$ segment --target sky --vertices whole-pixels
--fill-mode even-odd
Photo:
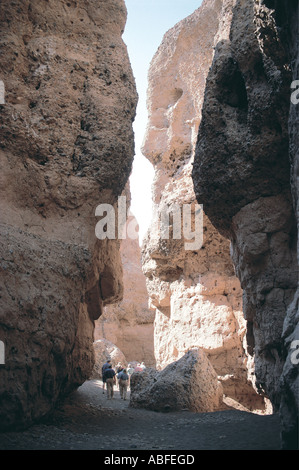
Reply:
[[[141,153],[140,149],[145,133],[147,122],[146,97],[148,69],[151,61],[160,44],[165,33],[177,23],[191,14],[201,5],[202,0],[125,0],[128,13],[127,22],[123,38],[127,48],[136,83],[139,100],[137,108],[137,115],[134,122],[135,144],[135,155],[130,182],[132,199],[131,204],[131,210],[139,224],[139,230],[140,244],[151,221],[152,204],[151,199],[151,186],[154,173],[153,167]]]

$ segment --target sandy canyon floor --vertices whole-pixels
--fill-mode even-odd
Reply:
[[[133,455],[134,451],[147,450],[157,451],[167,450],[173,452],[184,450],[280,450],[280,427],[278,415],[269,415],[263,416],[234,409],[210,413],[193,413],[189,411],[162,413],[129,407],[129,395],[126,401],[122,400],[116,388],[113,400],[107,400],[106,392],[103,394],[102,381],[92,380],[85,383],[64,402],[56,411],[52,418],[43,424],[37,424],[22,432],[12,432],[0,434],[0,450],[103,450],[103,457],[111,455],[112,450],[126,450]]]

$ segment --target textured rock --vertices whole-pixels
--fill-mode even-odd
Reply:
[[[105,307],[102,315],[95,323],[94,339],[98,339],[105,338],[118,346],[125,355],[129,362],[136,361],[145,363],[147,367],[155,367],[156,363],[154,353],[154,312],[148,308],[148,293],[146,287],[146,279],[142,271],[141,262],[141,253],[138,238],[130,238],[130,227],[133,231],[138,225],[134,216],[130,216],[127,221],[126,230],[126,238],[121,241],[120,251],[123,269],[123,282],[124,290],[123,299],[119,302]]]
[[[102,379],[102,366],[107,360],[111,360],[112,366],[114,369],[119,362],[125,367],[127,367],[127,361],[125,356],[121,350],[114,344],[106,339],[102,339],[94,342],[93,344],[93,348],[95,356],[94,365],[90,378],[91,379],[98,379],[96,380]]]
[[[180,359],[159,372],[153,369],[147,369],[143,372],[135,372],[131,377],[131,382],[130,407],[143,408],[161,412],[178,411],[185,409],[196,412],[205,412],[214,411],[220,408],[222,404],[223,391],[216,374],[210,362],[203,351],[199,350],[189,351]]]
[[[290,346],[296,335],[298,300],[294,294],[298,286],[297,231],[294,209],[298,208],[298,136],[298,112],[292,106],[289,120],[291,80],[298,75],[298,2],[269,1],[247,2],[236,0],[230,31],[230,39],[217,44],[213,63],[207,79],[204,104],[198,138],[193,176],[197,200],[203,204],[210,219],[217,229],[231,240],[233,261],[244,292],[244,311],[247,322],[247,339],[250,350],[254,357],[257,386],[266,391],[276,410],[281,406],[283,427],[288,428],[282,440],[295,441],[298,428],[298,367],[290,364]]]
[[[152,61],[149,72],[148,102],[149,120],[142,152],[155,166],[155,178],[153,188],[153,199],[156,211],[152,225],[143,245],[143,270],[147,277],[147,285],[152,307],[156,311],[155,322],[155,355],[159,369],[180,358],[191,348],[198,347],[203,348],[218,375],[223,378],[224,392],[251,409],[263,408],[263,399],[256,394],[251,364],[247,357],[247,346],[244,338],[246,327],[242,312],[242,292],[239,281],[235,275],[229,251],[229,242],[213,226],[204,212],[203,217],[203,246],[186,250],[187,237],[179,239],[172,237],[175,220],[171,223],[170,239],[163,239],[158,223],[165,211],[178,206],[190,205],[192,210],[192,231],[195,224],[195,197],[191,175],[197,132],[201,117],[201,109],[204,97],[205,82],[213,57],[213,45],[219,40],[228,37],[233,1],[205,0],[201,7],[166,33]]]
[[[282,442],[284,448],[297,449],[299,440],[299,384],[298,361],[299,333],[299,282],[292,303],[289,305],[284,323],[283,334],[282,334],[285,346],[286,354],[286,358],[281,378],[281,395],[280,412],[282,424]],[[289,152],[291,168],[291,190],[293,199],[293,203],[297,224],[297,235],[299,228],[299,103],[291,101],[289,117]],[[285,5],[288,22],[288,45],[289,56],[292,67],[292,80],[298,80],[299,74],[299,8],[298,3],[294,2],[291,4]],[[297,236],[297,262],[299,259],[299,241]]]
[[[1,276],[2,280],[0,338],[5,344],[5,367],[0,368],[0,428],[21,427],[49,413],[57,400],[89,378],[93,365],[93,338],[94,320],[100,316],[104,305],[122,297],[122,272],[118,240],[97,240],[95,236],[95,208],[101,203],[114,204],[121,193],[130,173],[134,150],[132,126],[137,98],[127,51],[121,37],[126,22],[126,10],[123,0],[91,0],[70,1],[58,0],[34,2],[28,0],[11,2],[3,0],[0,6],[1,36],[1,54],[0,77],[5,86],[5,104],[0,106],[1,212]]]

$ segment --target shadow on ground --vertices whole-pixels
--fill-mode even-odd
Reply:
[[[0,450],[7,450],[113,450],[168,450],[174,452],[178,450],[280,450],[280,432],[279,417],[275,415],[262,416],[238,410],[228,410],[210,413],[194,413],[187,411],[165,413],[157,413],[152,411],[130,408],[129,403],[129,393],[127,401],[122,400],[117,389],[113,400],[107,400],[100,381],[93,380],[85,383],[64,402],[47,423],[35,425],[22,432],[12,432],[0,434]]]

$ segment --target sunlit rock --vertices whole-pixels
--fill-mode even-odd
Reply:
[[[167,32],[151,63],[149,72],[148,101],[149,120],[143,146],[143,154],[154,164],[155,174],[153,189],[153,200],[155,207],[155,217],[143,245],[143,270],[146,276],[151,306],[155,311],[155,355],[159,369],[180,358],[191,348],[198,347],[203,349],[220,377],[226,377],[223,383],[225,393],[251,409],[263,409],[265,400],[256,393],[252,361],[248,355],[245,335],[246,325],[242,310],[242,290],[231,260],[229,241],[218,232],[207,217],[204,203],[202,219],[196,228],[196,199],[193,187],[192,170],[198,129],[201,119],[201,110],[204,98],[206,80],[214,53],[213,47],[219,40],[228,41],[230,23],[233,12],[234,1],[205,0],[199,9]],[[181,238],[175,237],[177,218],[171,212],[169,236],[167,240],[159,229],[159,225],[166,211],[174,210],[178,205],[181,210]],[[188,239],[184,230],[185,224],[190,223],[192,238]],[[184,218],[183,209],[187,205],[191,211],[191,217]],[[186,242],[194,243],[190,249]]]

